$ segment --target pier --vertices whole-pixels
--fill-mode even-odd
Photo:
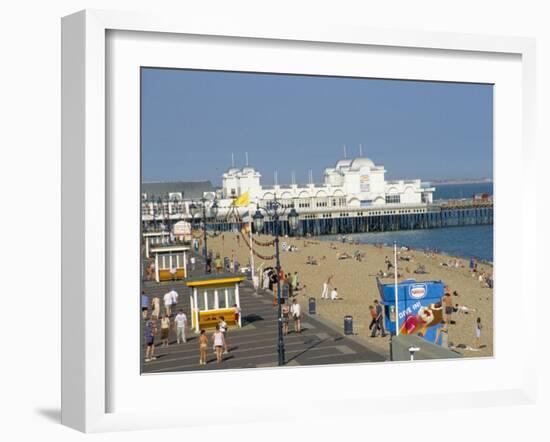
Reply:
[[[313,236],[343,234],[439,228],[446,227],[480,225],[493,225],[493,201],[475,202],[471,201],[445,201],[427,205],[407,207],[401,206],[377,208],[348,208],[344,209],[300,212],[300,225],[297,234],[303,236],[308,234]],[[219,222],[209,225],[213,230],[224,231],[230,231],[240,227],[237,222]],[[262,234],[274,234],[274,222],[266,221]],[[282,235],[291,235],[288,223],[283,220],[282,227]]]
[[[314,236],[326,235],[425,229],[460,226],[493,225],[493,199],[482,199],[439,200],[432,203],[414,204],[387,204],[380,206],[361,207],[357,206],[301,207],[296,208],[299,214],[300,224],[296,234],[301,236],[310,235]],[[170,225],[182,220],[192,222],[192,218],[185,202],[179,204],[171,203],[166,205],[166,210],[155,216],[148,208],[142,212],[142,218],[144,230],[156,229],[161,221],[165,225]],[[221,232],[237,230],[242,227],[243,218],[247,219],[246,211],[250,215],[254,208],[252,204],[249,208],[241,207],[238,211],[221,213],[215,221],[211,219],[207,222],[209,230]],[[274,221],[266,220],[262,234],[274,234]],[[292,235],[287,221],[283,219],[281,230],[283,235]]]

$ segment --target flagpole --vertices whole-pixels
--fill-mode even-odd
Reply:
[[[397,246],[395,240],[394,243],[394,282],[395,304],[395,322],[396,326],[395,333],[397,337],[399,334],[399,320],[398,297],[398,290],[397,267]]]

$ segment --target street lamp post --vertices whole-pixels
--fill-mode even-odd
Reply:
[[[285,365],[285,353],[282,320],[281,287],[280,275],[281,271],[279,242],[280,230],[280,217],[285,214],[286,209],[276,198],[266,207],[261,207],[257,204],[257,209],[253,217],[254,226],[257,232],[262,231],[264,224],[264,215],[260,212],[262,210],[273,219],[274,223],[275,237],[276,266],[278,317],[278,342],[277,346],[278,352],[278,365],[281,366]],[[287,217],[290,229],[294,232],[298,226],[298,214],[293,205]]]
[[[207,248],[207,218],[208,212],[214,218],[216,218],[218,211],[218,206],[215,198],[208,208],[209,199],[202,197],[197,203],[193,202],[189,205],[191,216],[194,221],[198,214],[201,217],[203,228],[203,235],[204,247],[203,252],[205,264],[205,272],[208,272],[208,268],[207,261],[208,263]]]

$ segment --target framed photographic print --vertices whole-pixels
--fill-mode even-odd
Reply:
[[[270,420],[291,415],[280,385],[298,385],[305,393],[304,417],[316,417],[319,408],[333,402],[343,416],[372,412],[371,400],[404,412],[412,401],[419,410],[434,407],[434,399],[451,398],[454,407],[530,402],[533,394],[534,331],[517,332],[513,324],[531,320],[526,307],[533,282],[516,274],[534,243],[525,221],[534,215],[529,193],[521,184],[521,164],[531,156],[534,45],[529,39],[359,29],[268,27],[234,22],[223,26],[136,14],[85,11],[63,19],[63,423],[83,431],[208,424],[214,417],[218,423]],[[158,390],[186,391],[190,407],[180,407],[176,396],[156,401]],[[236,411],[231,416],[208,407],[213,397],[224,397]],[[426,393],[443,369],[448,380]],[[505,241],[512,228],[522,241]]]

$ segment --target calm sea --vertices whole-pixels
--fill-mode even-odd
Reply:
[[[493,194],[493,182],[487,183],[463,184],[435,185],[436,189],[434,195],[434,200],[441,199],[462,199],[460,198],[470,199],[475,194],[481,194],[486,192],[492,196]]]
[[[425,249],[436,250],[441,253],[466,258],[472,257],[491,262],[493,261],[493,226],[482,225],[484,226],[468,226],[391,232],[369,233],[361,233],[348,235],[362,243],[391,245],[395,241],[399,246],[406,246],[418,249]],[[438,186],[433,199],[444,199],[471,198],[472,194],[477,194],[487,192],[492,195],[494,190],[491,182],[481,184],[462,184]],[[336,240],[337,236],[333,235],[318,237],[324,240]]]

